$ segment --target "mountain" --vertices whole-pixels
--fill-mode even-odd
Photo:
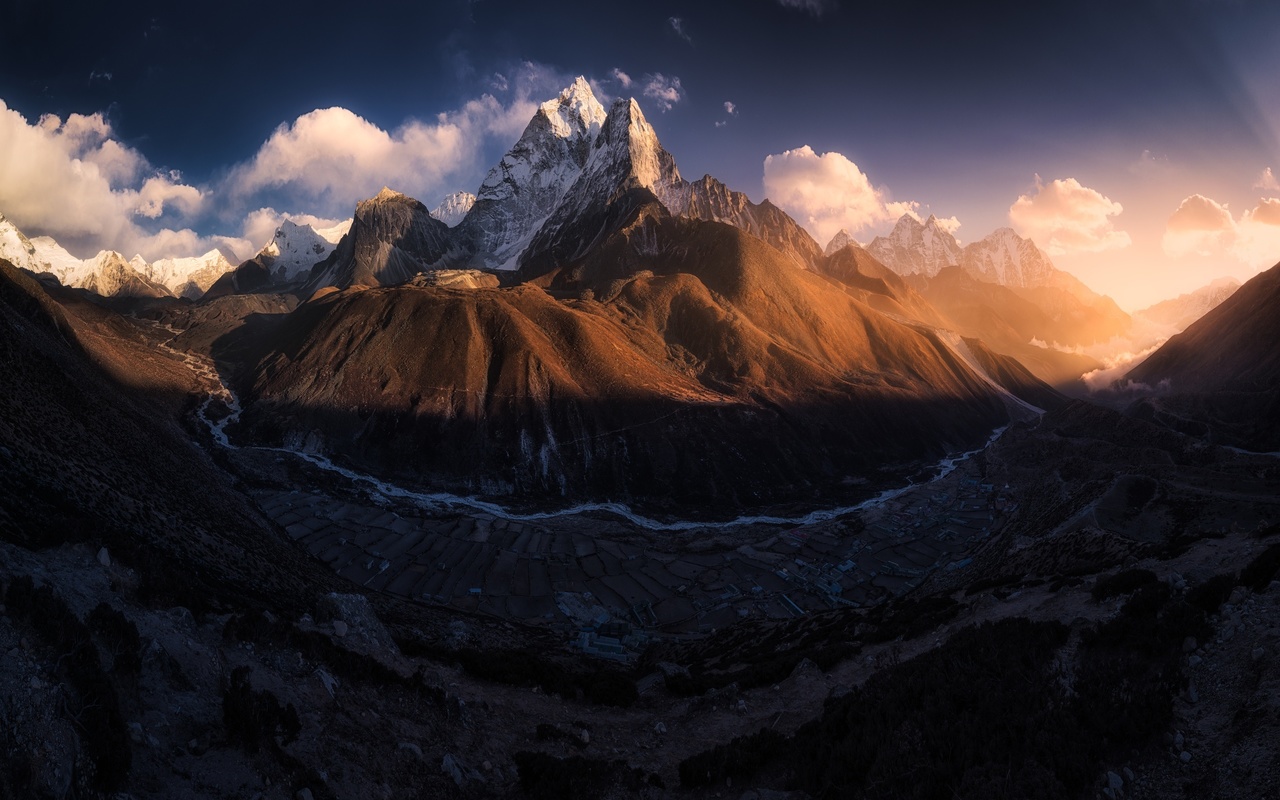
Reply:
[[[828,256],[850,245],[861,246],[843,227],[828,243],[822,252]]]
[[[602,124],[580,173],[555,209],[538,230],[520,257],[520,263],[527,273],[536,274],[578,259],[597,246],[624,223],[630,205],[646,203],[682,183],[674,158],[661,145],[635,99],[620,99],[615,101]]]
[[[308,224],[299,224],[287,219],[282,221],[271,239],[258,253],[255,258],[259,265],[268,270],[274,281],[284,283],[309,273],[314,265],[326,259],[333,251],[341,235],[336,239],[327,238]]]
[[[44,265],[32,240],[28,239],[12,222],[0,214],[0,258],[4,259],[18,268],[34,272],[44,271]]]
[[[1039,304],[1026,297],[1017,289],[977,279],[961,266],[943,268],[934,276],[913,275],[907,280],[929,304],[946,318],[944,325],[966,336],[979,338],[997,352],[1013,356],[1039,378],[1063,391],[1078,394],[1084,391],[1080,376],[1102,366],[1100,362],[1075,350],[1085,340],[1084,333],[1091,326],[1081,304],[1065,292],[1057,298],[1060,304],[1074,304],[1075,313],[1054,313],[1044,307],[1044,297]]]
[[[42,271],[53,275],[65,286],[79,286],[91,271],[92,261],[78,258],[70,253],[51,237],[41,236],[30,240],[35,250],[36,259],[40,262],[40,267],[36,271]],[[138,267],[131,262],[131,266]]]
[[[75,286],[95,293],[104,297],[154,298],[171,296],[171,292],[162,284],[153,280],[141,269],[146,263],[139,258],[127,262],[119,252],[103,250],[94,257],[85,261],[85,271]]]
[[[241,434],[272,442],[307,441],[366,468],[473,491],[511,493],[528,502],[545,502],[547,496],[628,498],[659,505],[702,503],[733,509],[839,491],[843,481],[885,463],[931,456],[976,442],[1017,411],[1018,402],[967,349],[921,325],[891,318],[820,274],[796,268],[784,252],[730,225],[673,216],[633,175],[636,149],[629,132],[613,166],[591,163],[582,180],[596,189],[621,175],[627,188],[594,213],[607,223],[603,239],[579,253],[563,226],[544,251],[550,271],[519,287],[461,289],[419,285],[319,293],[283,319],[272,335],[253,335],[257,356],[241,361],[235,375],[245,406]],[[1017,391],[1034,384],[1048,397],[1054,394],[1010,360],[990,354],[1008,376],[1025,376]],[[619,141],[603,136],[597,153]],[[625,106],[615,120],[633,119]]]
[[[449,227],[433,217],[421,202],[385,187],[375,197],[358,203],[350,229],[326,259],[313,266],[305,291],[310,292],[326,287],[372,286],[393,285],[406,282],[416,274],[437,265],[455,249]]]
[[[451,227],[456,226],[472,208],[477,198],[471,192],[453,192],[444,198],[439,205],[430,212],[432,216]]]
[[[814,269],[823,254],[817,242],[793,219],[766,199],[758,204],[752,203],[745,193],[734,191],[718,180],[708,175],[695,182],[686,182],[678,178],[678,174],[662,185],[660,198],[671,213],[695,219],[726,223],[764,240],[791,258],[797,268]]]
[[[1149,416],[1187,432],[1201,433],[1212,440],[1261,451],[1280,451],[1280,352],[1275,345],[1280,338],[1280,264],[1254,277],[1178,335],[1174,336],[1141,364],[1126,374],[1124,380],[1155,391],[1156,397],[1138,403],[1132,413]]]
[[[582,173],[607,115],[584,78],[579,77],[556,98],[541,105],[516,143],[488,174],[479,189],[471,209],[457,226],[459,239],[473,255],[470,263],[474,266],[514,270],[528,244]]]
[[[349,242],[341,243],[310,278],[309,292],[326,286],[395,285],[423,270],[448,269],[522,270],[526,274],[546,273],[550,265],[576,259],[617,229],[619,216],[613,204],[620,196],[639,191],[633,198],[641,204],[656,197],[672,215],[731,224],[765,240],[786,254],[796,268],[813,270],[822,255],[820,246],[793,219],[766,200],[758,204],[708,175],[695,182],[685,181],[636,102],[620,99],[606,112],[581,76],[554,99],[540,105],[518,141],[489,173],[472,201],[465,193],[454,194],[430,213],[416,200],[388,191],[360,204]],[[454,220],[466,208],[465,215],[452,228],[441,219]],[[257,285],[251,275],[239,283]],[[611,218],[604,211],[614,207]]]
[[[888,237],[876,237],[866,251],[900,275],[918,276],[917,287],[923,290],[946,266],[957,265],[976,280],[1009,288],[1053,320],[1057,338],[1041,339],[1044,343],[1071,348],[1105,342],[1128,333],[1133,321],[1109,297],[1098,295],[1069,273],[1058,270],[1034,242],[1005,227],[963,247],[932,216],[924,223],[904,214]],[[952,276],[924,292],[935,305],[949,305],[957,309],[973,304],[972,286]],[[956,289],[969,295],[948,300],[940,295],[946,289]],[[1051,372],[1037,371],[1042,377],[1059,374],[1059,366],[1044,365]],[[982,337],[977,327],[967,323],[961,326]],[[988,315],[1001,313],[999,308],[989,306]]]
[[[223,275],[235,268],[236,257],[216,248],[200,256],[181,258],[161,258],[148,265],[139,257],[135,257],[139,263],[132,263],[133,268],[140,274],[145,274],[153,282],[164,286],[175,296],[191,299],[198,299]]]
[[[977,279],[1006,286],[1023,288],[1058,285],[1057,270],[1048,257],[1029,239],[1021,237],[1010,228],[1000,228],[981,240],[972,243],[964,247],[958,262],[963,268]]]
[[[865,248],[869,253],[886,266],[903,276],[917,272],[931,277],[944,267],[960,263],[961,249],[953,235],[942,227],[934,216],[930,215],[924,223],[908,214],[903,214],[887,237],[877,236]]]
[[[1180,295],[1135,312],[1132,317],[1152,324],[1181,332],[1230,297],[1241,285],[1232,278],[1221,278],[1192,292]]]

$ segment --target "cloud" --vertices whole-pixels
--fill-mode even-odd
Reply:
[[[1104,366],[1082,375],[1081,379],[1091,393],[1107,390],[1122,391],[1151,391],[1151,387],[1131,381],[1120,383],[1123,376],[1143,362],[1164,343],[1164,339],[1138,352],[1124,351],[1102,359]],[[1162,382],[1162,389],[1168,385]]]
[[[1237,238],[1232,249],[1236,258],[1253,268],[1258,269],[1268,268],[1280,261],[1280,198],[1263,198],[1257,207],[1243,213],[1237,227]]]
[[[655,105],[664,113],[682,100],[684,96],[683,88],[680,79],[675,76],[669,78],[661,73],[653,73],[644,76],[644,83],[642,94],[654,101]]]
[[[827,242],[842,228],[854,233],[872,226],[897,219],[905,213],[918,217],[919,204],[913,201],[895,202],[888,201],[886,190],[874,187],[856,164],[838,152],[816,153],[809,145],[768,156],[764,161],[764,190],[770,200],[795,218],[820,242]]]
[[[1163,245],[1165,252],[1171,256],[1230,257],[1254,269],[1270,268],[1280,259],[1280,198],[1260,198],[1258,205],[1235,218],[1226,204],[1221,204],[1210,198],[1197,194],[1185,198],[1166,223]]]
[[[1227,206],[1199,194],[1186,197],[1167,221],[1162,243],[1164,251],[1170,256],[1181,256],[1192,254],[1208,256],[1233,242],[1236,232],[1235,222]]]
[[[692,38],[685,29],[685,23],[681,18],[673,16],[668,18],[668,24],[674,33],[689,44],[693,43]]]
[[[633,82],[631,77],[620,69],[616,68],[612,70],[611,75],[621,86],[624,89],[630,88]]]
[[[290,206],[308,208],[325,215],[346,215],[358,200],[374,195],[384,184],[415,197],[438,196],[481,168],[486,143],[497,140],[505,146],[517,139],[538,107],[533,97],[552,96],[549,85],[568,83],[543,74],[533,65],[527,63],[521,73],[510,79],[515,96],[505,104],[490,93],[470,101],[456,111],[440,114],[428,121],[410,120],[389,131],[343,107],[314,110],[276,128],[251,159],[233,167],[222,186],[233,208],[246,208],[256,201],[281,199]]]
[[[833,0],[777,0],[778,4],[782,7],[806,12],[815,17],[820,17],[827,12],[835,9],[839,5]]]
[[[180,214],[188,216],[198,211],[204,199],[203,193],[195,187],[179,183],[181,174],[174,171],[167,177],[151,177],[144,182],[138,193],[138,203],[135,213],[150,219],[159,218],[164,212],[166,205],[177,209]]]
[[[731,116],[737,116],[737,110],[736,106],[733,102],[729,101],[725,101],[723,105],[725,112]]]
[[[1082,185],[1074,178],[1055,180],[1045,185],[1037,174],[1035,193],[1020,196],[1009,208],[1009,217],[1014,227],[1023,235],[1033,239],[1052,256],[1078,252],[1098,252],[1126,247],[1132,243],[1129,234],[1115,229],[1111,218],[1122,213],[1123,207],[1095,190]]]
[[[935,223],[941,228],[954,236],[957,231],[961,226],[960,221],[954,216],[946,218],[940,218],[935,216]]]
[[[1276,192],[1280,192],[1280,183],[1277,179],[1271,168],[1267,166],[1260,174],[1254,183],[1253,188]]]
[[[106,247],[129,253],[138,251],[149,257],[166,242],[194,243],[201,238],[190,230],[146,230],[136,220],[157,220],[163,217],[180,217],[199,211],[205,199],[201,190],[183,183],[180,173],[156,170],[140,153],[115,139],[110,122],[101,114],[70,114],[66,119],[46,114],[33,124],[0,101],[0,152],[11,156],[0,161],[0,210],[28,235],[50,235],[86,256]]]

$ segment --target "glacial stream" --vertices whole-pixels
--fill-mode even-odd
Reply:
[[[221,377],[211,359],[181,351],[164,342],[161,347],[178,358],[211,388],[196,413],[221,447],[231,450],[245,449],[288,454],[306,461],[324,471],[341,476],[363,486],[374,499],[404,501],[433,512],[446,508],[464,508],[512,521],[540,521],[597,512],[612,514],[644,529],[655,531],[674,531],[722,529],[755,524],[802,526],[834,519],[877,507],[905,493],[918,485],[912,481],[901,487],[886,490],[857,504],[815,510],[801,516],[745,515],[726,521],[691,521],[681,520],[665,522],[636,513],[627,504],[615,502],[590,502],[552,511],[519,513],[493,502],[474,497],[442,492],[417,492],[338,465],[324,455],[288,448],[253,445],[242,447],[231,442],[226,432],[228,426],[239,419],[242,409],[237,397]],[[939,472],[926,483],[938,481],[950,474],[962,463],[992,445],[1008,427],[1004,426],[994,430],[983,447],[942,459],[935,467]],[[211,418],[210,411],[215,401],[226,407],[227,414],[218,419]],[[157,323],[156,326],[177,336],[182,332]]]

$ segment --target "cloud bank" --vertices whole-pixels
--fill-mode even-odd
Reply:
[[[0,211],[26,232],[49,235],[82,249],[94,246],[149,253],[168,247],[198,247],[201,238],[189,229],[149,231],[142,222],[199,213],[207,199],[204,191],[184,183],[180,172],[156,170],[141,153],[116,139],[111,124],[102,114],[72,114],[65,119],[48,113],[33,123],[0,100],[0,152],[11,156],[0,160]]]
[[[1009,209],[1009,220],[1021,235],[1031,238],[1050,255],[1063,255],[1082,252],[1098,252],[1127,247],[1132,243],[1128,232],[1115,229],[1112,218],[1122,213],[1123,207],[1095,190],[1082,185],[1074,178],[1058,179],[1045,185],[1037,174],[1034,192],[1019,196]]]

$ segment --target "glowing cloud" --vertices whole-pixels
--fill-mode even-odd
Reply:
[[[631,77],[620,69],[616,68],[612,70],[611,75],[621,86],[624,89],[630,88],[633,82]]]
[[[1235,237],[1236,227],[1231,213],[1226,206],[1204,196],[1197,194],[1185,198],[1168,220],[1162,241],[1163,251],[1172,256],[1181,256],[1191,254],[1206,256],[1212,254],[1230,243]]]
[[[1023,235],[1031,238],[1052,256],[1078,252],[1098,252],[1126,247],[1132,243],[1129,234],[1115,229],[1112,219],[1123,211],[1123,207],[1095,190],[1082,185],[1074,178],[1055,180],[1045,185],[1037,174],[1035,193],[1020,196],[1009,208],[1009,217],[1013,226]]]
[[[842,228],[852,233],[908,214],[918,217],[919,204],[913,201],[901,202],[888,202],[885,190],[873,187],[869,179],[856,164],[840,153],[832,151],[820,155],[807,145],[800,148],[769,156],[764,161],[764,187],[766,195],[777,205],[797,219],[820,242],[827,242]],[[960,224],[952,218],[956,228]]]
[[[664,113],[682,100],[684,96],[680,79],[675,76],[669,78],[661,73],[645,74],[642,93],[646,97],[654,101],[655,105]]]

